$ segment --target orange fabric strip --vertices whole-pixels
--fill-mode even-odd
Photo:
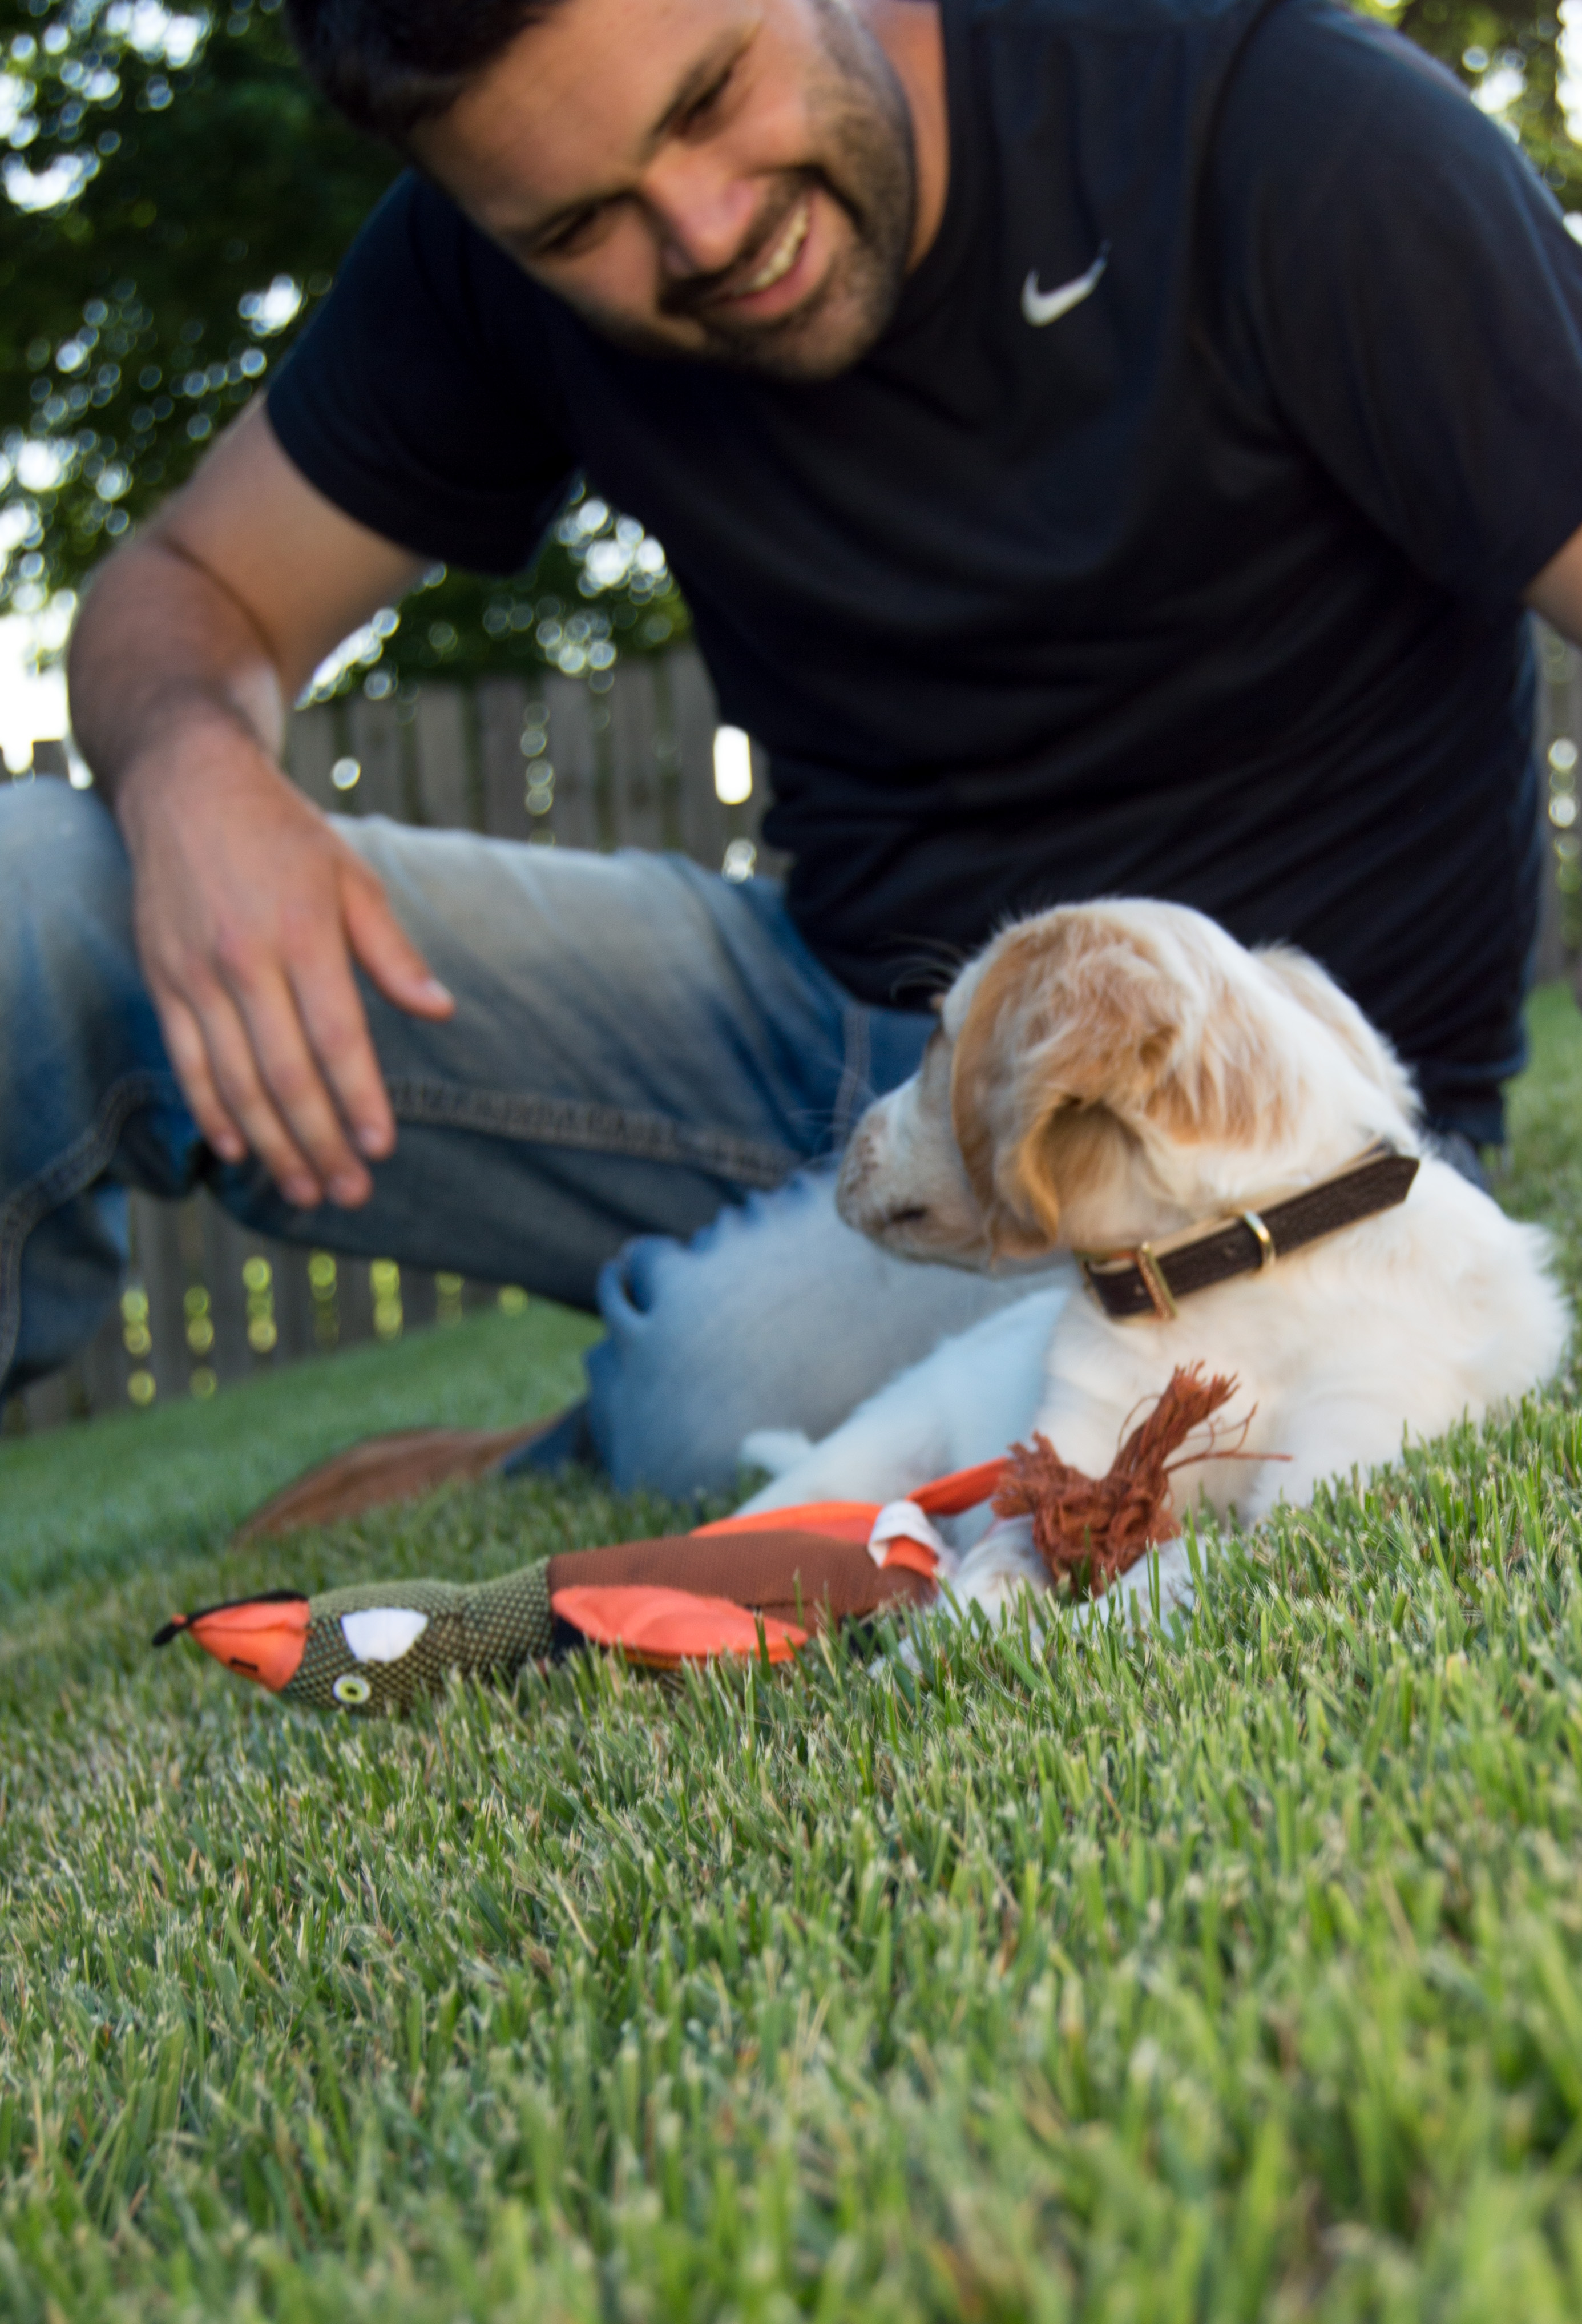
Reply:
[[[880,1563],[884,1568],[905,1568],[933,1581],[938,1572],[938,1560],[934,1550],[925,1545],[902,1536],[894,1537],[884,1545],[884,1554]]]
[[[793,1530],[813,1532],[832,1538],[866,1545],[881,1505],[834,1500],[719,1519],[694,1530],[698,1536],[768,1530]]]
[[[554,1591],[550,1601],[555,1613],[597,1645],[621,1647],[633,1659],[663,1665],[728,1653],[756,1655],[760,1651],[759,1631],[771,1663],[784,1662],[806,1643],[808,1633],[798,1626],[753,1613],[735,1602],[655,1585],[584,1585]]]
[[[955,1472],[925,1485],[907,1497],[929,1517],[960,1515],[989,1499],[999,1488],[1008,1463],[1001,1458]]]
[[[814,1532],[836,1539],[866,1545],[882,1504],[843,1500],[833,1500],[728,1517],[694,1529],[699,1536],[788,1528]],[[939,1478],[906,1496],[927,1516],[959,1515],[989,1499],[1000,1485],[1007,1464],[1001,1458]]]

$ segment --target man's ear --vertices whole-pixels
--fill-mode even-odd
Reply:
[[[1058,1240],[1062,1200],[1090,1176],[1118,1126],[1147,1111],[1167,1080],[1180,1043],[1175,996],[1155,957],[1118,923],[1087,908],[1072,908],[1045,915],[998,938],[982,970],[957,1036],[952,1061],[952,1111],[956,1139],[996,1253],[1022,1259],[1042,1256]]]

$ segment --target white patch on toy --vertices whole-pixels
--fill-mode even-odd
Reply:
[[[347,1647],[358,1661],[383,1664],[392,1663],[403,1657],[428,1627],[428,1616],[413,1609],[396,1607],[383,1607],[345,1612],[339,1621]]]

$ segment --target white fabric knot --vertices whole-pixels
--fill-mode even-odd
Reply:
[[[952,1578],[961,1561],[916,1502],[902,1499],[888,1503],[880,1509],[870,1531],[868,1547],[876,1565],[884,1566],[888,1544],[899,1538],[908,1539],[928,1549],[935,1556],[942,1577]]]

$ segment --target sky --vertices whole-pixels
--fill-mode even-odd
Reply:
[[[0,616],[0,752],[11,774],[21,773],[31,764],[32,741],[65,737],[67,727],[65,671],[60,667],[37,673],[32,666],[39,647],[59,644],[70,609],[58,614]]]

